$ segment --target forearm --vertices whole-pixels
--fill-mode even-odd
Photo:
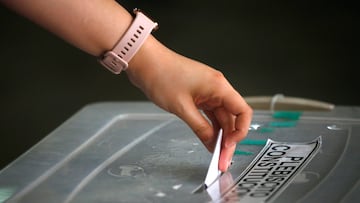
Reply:
[[[74,46],[94,56],[99,56],[105,52],[112,49],[125,33],[131,24],[133,19],[130,13],[126,10],[114,0],[0,0],[4,4],[12,10],[25,17],[68,42]],[[174,61],[174,57],[175,53],[171,51],[150,35],[144,43],[137,53],[129,63],[130,68],[126,71],[133,84],[140,88],[146,93],[149,91],[145,88],[151,88],[151,81],[156,80],[158,75],[163,75],[164,68],[170,66],[169,62]]]
[[[1,2],[16,12],[22,15],[63,39],[78,48],[92,55],[97,56],[112,48],[125,32],[130,25],[133,17],[122,7],[118,3],[113,0],[1,0]]]
[[[125,71],[132,83],[141,89],[155,103],[162,108],[177,115],[189,125],[208,149],[212,152],[216,139],[217,131],[222,127],[224,134],[223,145],[219,165],[220,170],[226,171],[236,147],[236,143],[245,137],[251,121],[252,111],[241,96],[230,84],[221,73],[206,65],[175,53],[163,45],[150,35],[145,41],[139,50],[129,62],[129,68]],[[0,0],[10,8],[67,41],[71,44],[92,55],[99,56],[114,47],[132,23],[132,16],[114,0]],[[205,118],[197,109],[202,109],[209,119]]]

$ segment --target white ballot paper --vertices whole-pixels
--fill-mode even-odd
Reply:
[[[210,187],[211,184],[214,183],[221,173],[218,168],[220,153],[222,138],[222,130],[221,128],[218,134],[217,140],[214,152],[209,166],[207,174],[205,180],[204,185],[205,183],[206,188]]]

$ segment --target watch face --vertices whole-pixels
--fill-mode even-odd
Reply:
[[[106,53],[105,54],[101,60],[100,58],[100,63],[104,66],[109,70],[115,74],[120,74],[122,70],[127,68],[128,64],[115,53],[111,51],[110,51]]]

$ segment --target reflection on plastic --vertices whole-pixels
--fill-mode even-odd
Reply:
[[[211,199],[213,203],[221,202],[222,200],[221,194],[223,194],[233,186],[234,182],[233,178],[230,172],[225,172],[227,173],[224,173],[208,188],[206,190]],[[237,200],[236,198],[232,198],[231,201],[229,201],[225,199],[226,202],[237,202]]]
[[[342,130],[342,128],[334,124],[335,125],[330,125],[326,127],[330,130]]]
[[[301,172],[294,178],[293,183],[306,183],[311,181],[311,179],[318,179],[320,178],[320,174],[312,171],[303,171]]]
[[[144,169],[136,165],[123,165],[116,168],[112,168],[108,169],[107,173],[112,176],[120,178],[121,177],[141,177],[145,175],[144,170]]]

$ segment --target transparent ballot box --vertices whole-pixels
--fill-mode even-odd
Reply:
[[[283,112],[255,111],[247,138],[238,144],[229,170],[218,178],[216,187],[203,188],[203,184],[212,154],[207,151],[200,141],[186,124],[174,115],[165,112],[148,102],[128,103],[104,103],[87,105],[0,172],[0,202],[87,202],[201,202],[258,202],[360,202],[359,175],[360,167],[358,142],[360,144],[360,110],[355,107],[336,107],[332,112]],[[294,148],[291,155],[286,150]],[[269,155],[278,157],[270,160]]]

